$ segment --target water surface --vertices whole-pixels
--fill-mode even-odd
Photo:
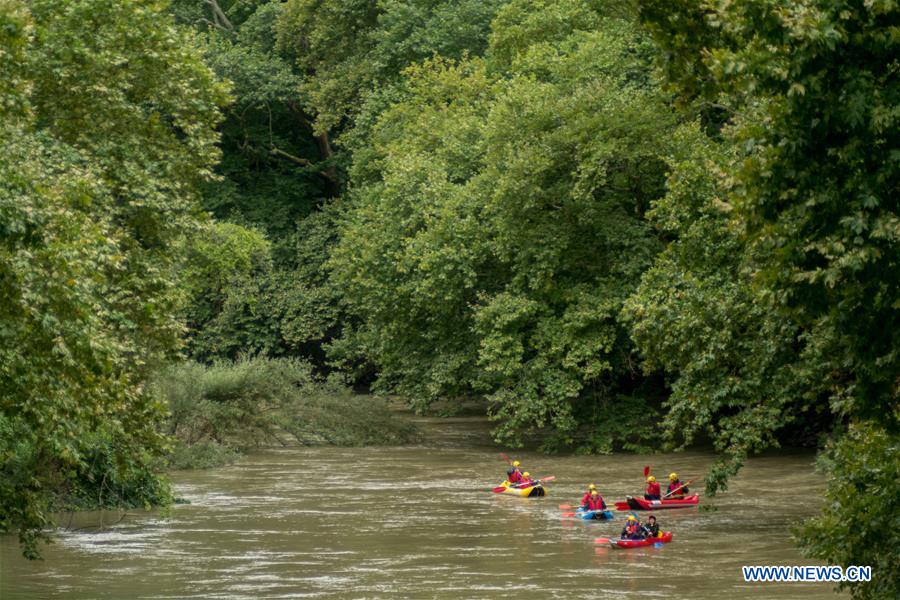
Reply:
[[[14,536],[0,537],[0,599],[9,600],[40,598],[94,599],[99,598],[497,598],[500,594],[537,592],[546,597],[741,599],[836,598],[829,584],[748,584],[741,581],[741,564],[818,564],[802,557],[789,541],[789,525],[815,512],[824,485],[812,470],[810,453],[752,459],[725,495],[715,499],[716,512],[689,509],[657,512],[662,529],[674,531],[674,542],[659,548],[617,550],[593,543],[597,537],[617,534],[624,522],[621,512],[613,523],[579,521],[562,518],[558,504],[574,502],[588,482],[595,482],[610,503],[641,489],[643,465],[649,463],[661,481],[673,469],[686,479],[703,473],[714,457],[701,452],[651,456],[553,457],[528,453],[516,456],[534,476],[557,475],[546,498],[526,499],[489,493],[506,471],[483,418],[419,419],[430,437],[425,447],[349,449],[331,448],[286,448],[255,452],[232,466],[215,470],[174,473],[177,492],[192,503],[175,506],[167,516],[135,510],[101,531],[93,529],[60,531],[40,562],[22,560]],[[106,524],[119,517],[106,514]]]

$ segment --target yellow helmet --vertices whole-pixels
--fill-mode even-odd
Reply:
[[[596,490],[596,485],[592,483],[588,486],[589,491],[590,490]]]
[[[514,460],[512,464],[513,467],[517,467],[521,464],[520,463],[518,460]]]
[[[627,518],[628,521],[636,521],[636,517],[632,516],[634,515],[629,515]]]
[[[592,489],[591,491],[591,495],[593,496],[595,495],[599,495],[596,489]]]
[[[656,478],[652,475],[647,478],[647,482],[655,482],[656,480]]]
[[[673,481],[678,479],[677,473],[673,472],[669,474],[669,479]]]
[[[523,476],[528,477],[530,476],[530,473],[526,471],[526,472],[523,473]]]

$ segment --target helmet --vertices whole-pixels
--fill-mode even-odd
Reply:
[[[627,518],[627,521],[636,521],[637,519],[633,515],[629,515]]]
[[[528,477],[530,476],[530,473],[529,472],[525,472],[524,471],[523,476]]]
[[[520,463],[518,460],[514,460],[516,461],[513,461],[512,466],[517,467],[521,464]]]
[[[673,472],[669,474],[669,479],[674,481],[675,480],[679,479],[678,478],[677,474],[674,472]]]
[[[594,496],[594,495],[598,495],[598,493],[596,489],[592,489],[594,490],[591,490],[591,495]]]
[[[592,483],[593,484],[589,484],[588,489],[591,490],[596,490],[596,485]]]
[[[647,482],[655,482],[656,480],[656,478],[652,475],[647,478]]]

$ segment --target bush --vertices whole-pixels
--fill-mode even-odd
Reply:
[[[347,446],[402,444],[417,440],[417,430],[394,415],[383,401],[356,395],[337,378],[324,379],[315,375],[310,364],[302,360],[256,357],[206,366],[192,362],[172,366],[157,374],[151,387],[168,405],[170,415],[165,428],[177,441],[168,461],[172,468],[202,468],[229,463],[241,452],[252,446],[300,444],[307,445],[329,444]]]

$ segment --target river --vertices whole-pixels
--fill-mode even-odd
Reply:
[[[615,535],[624,523],[620,512],[614,522],[585,522],[563,518],[557,505],[575,501],[589,482],[595,482],[610,504],[642,488],[642,467],[648,463],[661,480],[673,469],[685,478],[702,474],[714,458],[711,454],[691,452],[649,456],[546,456],[535,453],[515,454],[534,476],[556,475],[546,498],[526,499],[490,493],[506,471],[483,418],[417,419],[429,436],[425,446],[393,448],[290,448],[256,451],[232,466],[214,470],[177,472],[172,477],[178,493],[191,503],[174,507],[168,516],[137,510],[103,529],[62,530],[44,551],[44,561],[24,561],[14,536],[0,536],[0,600],[47,598],[88,599],[111,598],[494,598],[502,594],[548,597],[739,599],[838,598],[829,584],[743,583],[740,565],[818,563],[802,557],[789,541],[788,526],[816,511],[824,484],[812,469],[812,454],[785,454],[752,459],[726,493],[714,500],[715,512],[695,508],[657,512],[663,530],[674,531],[673,542],[659,548],[618,550],[594,543],[596,537]],[[80,515],[79,520],[98,521],[97,515]],[[120,516],[106,514],[107,523]]]

